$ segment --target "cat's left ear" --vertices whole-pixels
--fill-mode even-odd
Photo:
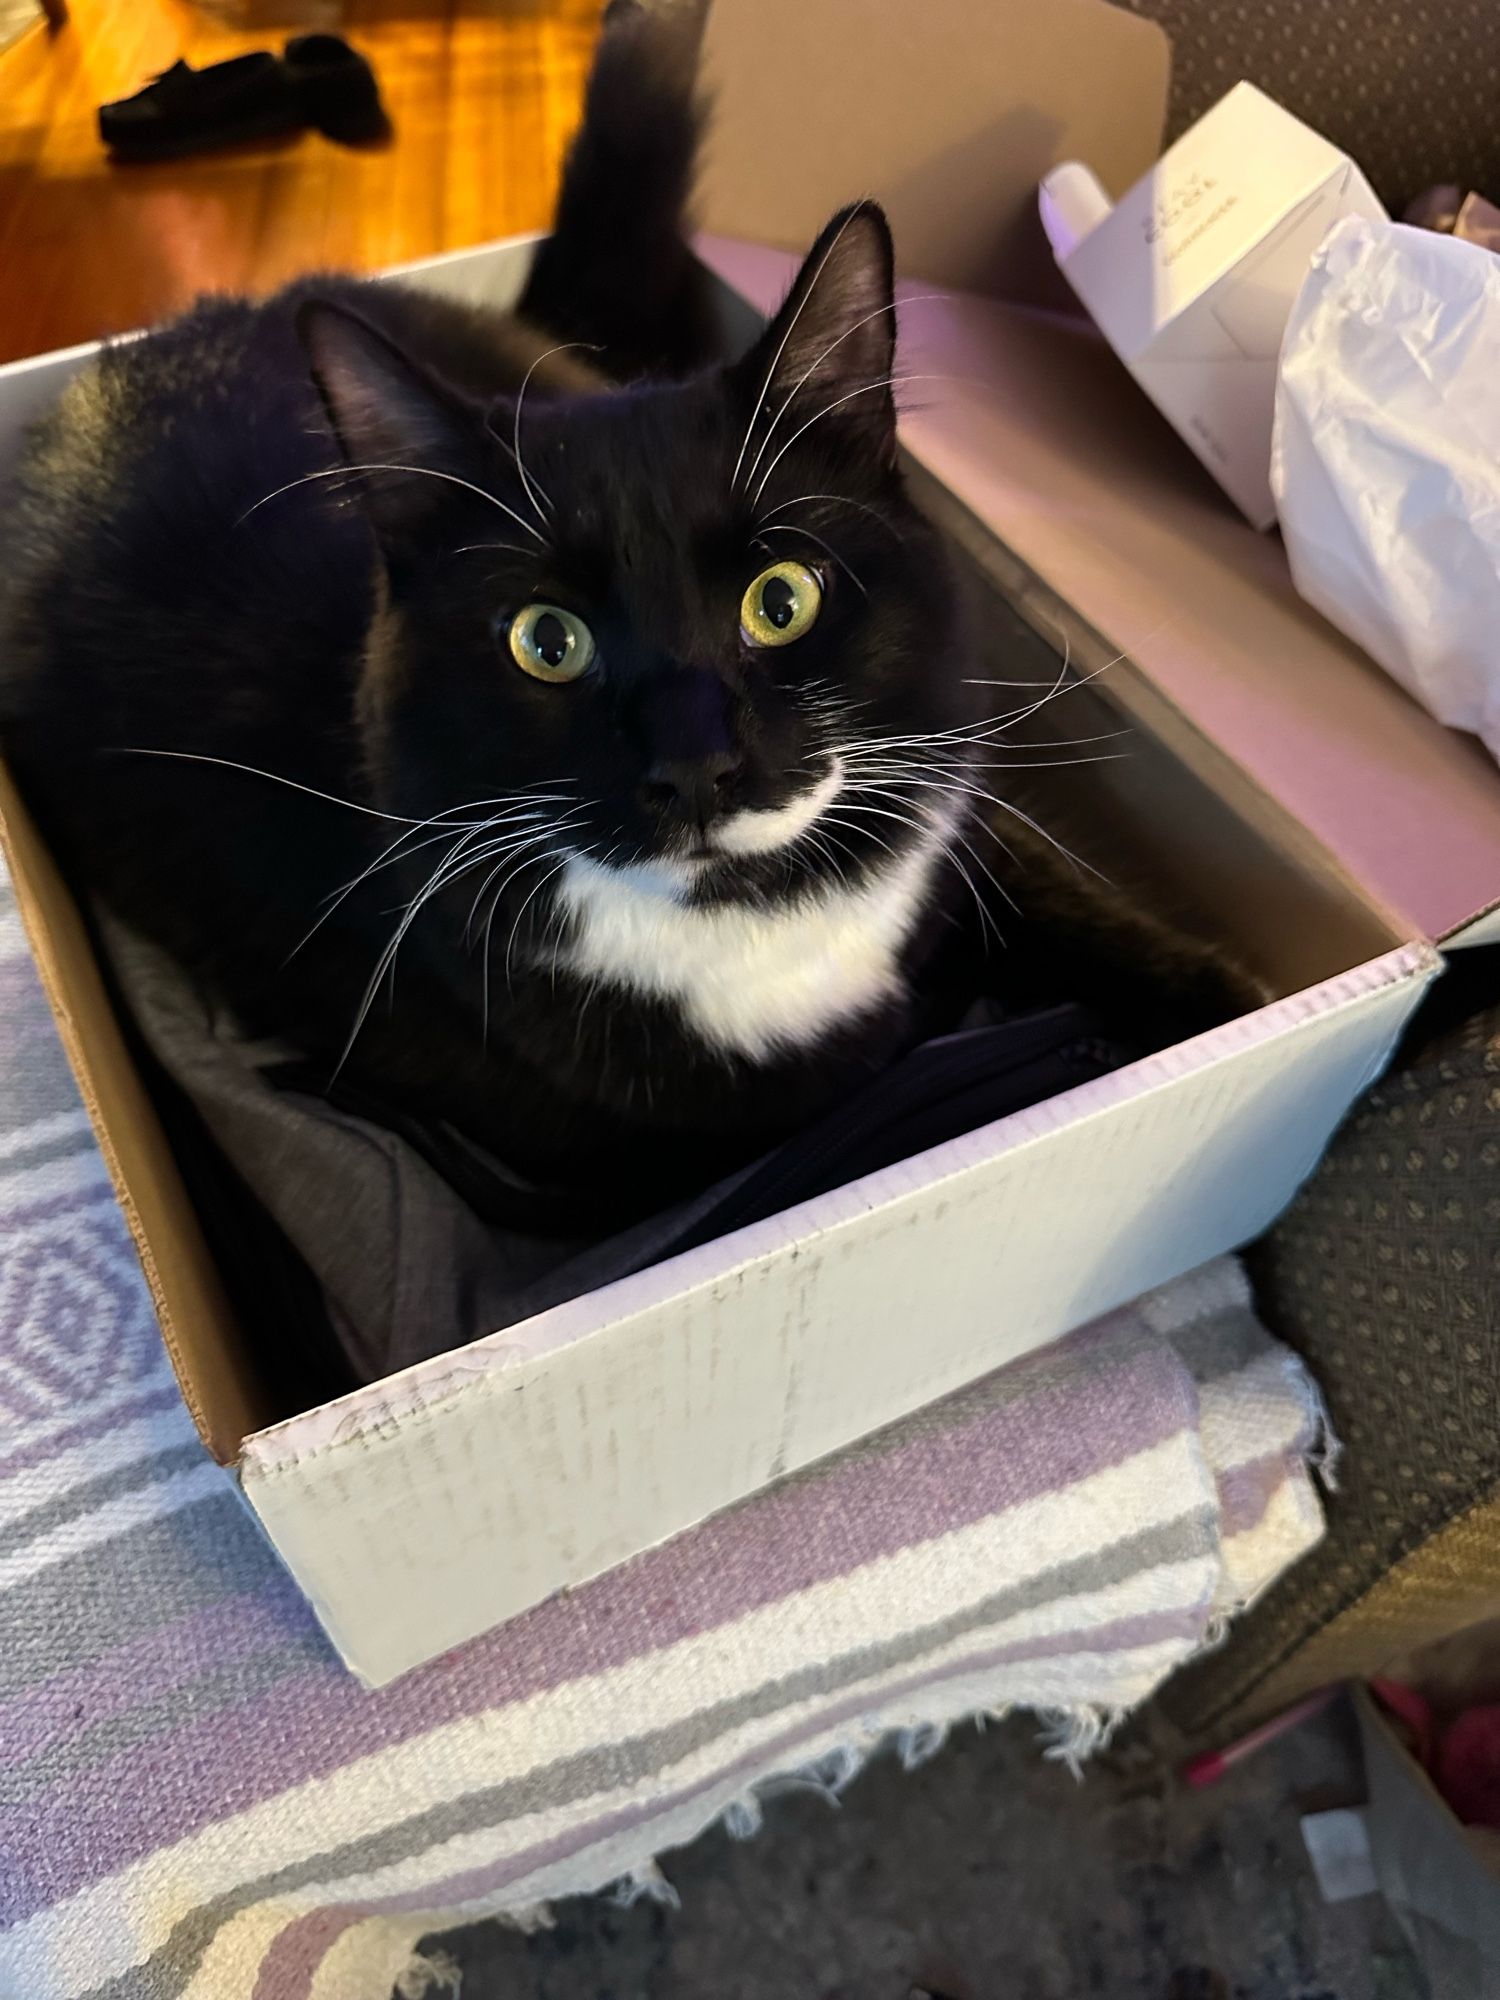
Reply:
[[[756,476],[763,476],[775,453],[801,423],[822,412],[842,437],[857,439],[888,463],[895,454],[895,414],[890,383],[895,350],[894,265],[891,233],[882,209],[866,200],[835,214],[809,253],[781,310],[738,368],[748,399],[755,398],[750,448],[740,472],[743,479],[763,439],[767,441]],[[775,439],[767,430],[775,422]]]
[[[314,300],[301,305],[296,318],[297,332],[308,355],[313,379],[349,468],[399,468],[360,473],[350,484],[381,533],[392,536],[415,526],[443,493],[445,483],[399,467],[442,470],[473,423],[473,416],[452,391],[409,359],[397,346],[357,314],[341,306]]]

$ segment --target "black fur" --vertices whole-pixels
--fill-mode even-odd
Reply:
[[[681,223],[690,195],[699,124],[693,93],[702,11],[701,0],[667,0],[675,13],[666,24],[627,0],[610,7],[588,86],[584,119],[567,161],[552,234],[541,244],[520,305],[521,317],[563,339],[601,344],[601,364],[617,381],[664,371],[678,375],[714,358],[715,324],[704,273],[691,254]],[[641,256],[643,218],[652,222],[650,255]]]
[[[970,635],[943,542],[907,500],[894,459],[890,241],[871,205],[833,219],[765,338],[739,363],[701,367],[711,322],[682,235],[695,123],[681,26],[662,29],[630,7],[613,9],[551,239],[515,318],[482,316],[393,284],[306,280],[263,304],[212,298],[146,340],[106,349],[34,438],[4,530],[10,572],[0,613],[0,729],[21,784],[72,877],[170,950],[256,1033],[276,1036],[362,1100],[448,1124],[611,1217],[644,1208],[762,1148],[891,1057],[914,1028],[903,994],[835,1024],[817,1044],[750,1060],[703,1045],[672,1006],[573,978],[549,870],[567,848],[616,865],[691,849],[707,812],[781,807],[825,771],[835,742],[954,729],[974,716]],[[707,868],[693,896],[752,909],[783,906],[836,873],[856,883],[910,846],[909,819],[963,773],[960,753],[851,807],[835,843]],[[507,867],[473,866],[425,904],[400,947],[391,996],[363,1005],[395,923],[460,830],[442,817],[517,792],[552,792],[556,829]],[[820,572],[827,597],[818,624],[793,646],[758,652],[741,643],[740,597],[758,569],[787,556]],[[572,685],[544,685],[516,668],[504,634],[514,612],[538,599],[579,613],[597,637],[597,666]],[[961,873],[945,866],[906,948],[909,967],[926,956]],[[401,853],[340,897],[402,835]],[[599,349],[540,358],[560,339]]]

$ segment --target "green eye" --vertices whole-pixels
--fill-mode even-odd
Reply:
[[[537,603],[526,606],[511,621],[508,630],[509,649],[517,665],[529,676],[548,683],[563,683],[575,680],[585,672],[594,657],[595,643],[587,625],[573,613],[553,605]]]
[[[815,573],[796,561],[782,561],[771,566],[756,577],[744,594],[741,606],[742,635],[749,644],[759,647],[785,646],[802,637],[817,620],[822,603],[822,587]]]

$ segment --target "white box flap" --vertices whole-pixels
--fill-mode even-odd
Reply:
[[[1439,960],[1416,944],[1286,1001],[739,1233],[246,1440],[244,1490],[350,1667],[375,1685],[676,1533],[763,1486],[881,1427],[1264,1229],[1317,1158],[1339,1116],[1379,1071]]]

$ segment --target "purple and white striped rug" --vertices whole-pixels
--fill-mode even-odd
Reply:
[[[0,882],[0,1993],[32,2000],[348,2000],[389,1990],[420,1935],[480,1912],[520,1910],[620,1879],[649,1882],[651,1858],[722,1816],[751,1828],[757,1791],[792,1771],[840,1784],[891,1731],[916,1755],[956,1718],[1026,1706],[1055,1718],[1057,1750],[1077,1759],[1323,1532],[1308,1465],[1326,1445],[1317,1393],[1255,1320],[1238,1265],[1221,1261],[373,1694],[346,1675],[225,1474],[201,1450],[172,1380],[130,1242],[53,1032],[7,884]]]

